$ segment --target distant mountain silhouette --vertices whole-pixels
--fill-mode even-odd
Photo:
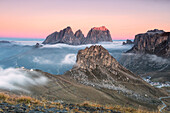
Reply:
[[[44,44],[52,44],[63,43],[73,45],[89,44],[93,44],[101,42],[112,42],[112,38],[111,37],[110,32],[106,27],[102,26],[103,27],[95,27],[91,29],[87,35],[87,37],[84,37],[84,35],[81,30],[76,31],[75,34],[73,32],[71,28],[72,27],[68,27],[64,29],[59,32],[55,32],[51,34],[48,36],[47,37],[43,43]]]

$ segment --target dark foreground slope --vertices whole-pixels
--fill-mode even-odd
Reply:
[[[22,70],[27,72],[31,75],[38,73],[43,76],[48,78],[48,83],[43,85],[31,86],[24,89],[28,90],[31,93],[26,93],[18,91],[10,92],[11,93],[28,95],[40,99],[44,99],[49,100],[54,102],[59,100],[68,103],[82,103],[86,101],[94,102],[103,105],[119,105],[128,107],[139,108],[144,108],[152,110],[157,110],[159,105],[162,105],[158,98],[162,96],[166,96],[167,94],[160,90],[151,86],[144,81],[138,76],[135,75],[131,72],[122,66],[110,55],[108,51],[101,46],[92,46],[89,48],[87,48],[78,52],[76,64],[74,66],[70,71],[68,71],[63,75],[54,75],[38,70],[31,71],[29,70]]]

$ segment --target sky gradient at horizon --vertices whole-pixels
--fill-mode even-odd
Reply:
[[[106,26],[110,31],[113,39],[133,39],[136,34],[140,33],[145,32],[150,29],[156,29],[154,28],[162,29],[166,31],[170,31],[170,9],[169,11],[170,4],[170,0],[0,0],[0,15],[1,13],[0,22],[0,37],[35,38],[44,38],[48,35],[55,31],[59,31],[68,26],[71,26],[74,32],[79,29],[81,29],[86,37],[89,30],[93,27]]]

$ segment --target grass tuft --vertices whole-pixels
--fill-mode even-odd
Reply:
[[[123,107],[119,105],[114,105],[116,106],[110,105],[102,105],[95,103],[87,101],[86,101],[81,104],[72,104],[73,109],[70,109],[69,106],[62,106],[64,105],[58,102],[53,102],[43,99],[39,100],[28,96],[23,96],[9,95],[4,93],[0,93],[0,102],[5,102],[13,105],[17,104],[21,103],[19,104],[23,103],[27,104],[27,105],[30,109],[34,109],[34,105],[43,106],[44,106],[45,110],[47,108],[54,108],[61,109],[59,110],[65,109],[69,112],[72,113],[76,112],[80,113],[83,111],[79,111],[80,106],[81,107],[85,107],[83,108],[87,107],[95,109],[101,109],[107,111],[108,109],[108,112],[115,111],[126,113],[161,113],[157,111],[150,111],[141,109],[137,109],[129,107]],[[2,112],[1,110],[0,108],[0,112]]]

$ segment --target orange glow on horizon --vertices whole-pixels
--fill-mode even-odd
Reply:
[[[128,1],[121,0],[117,1],[111,0],[106,0],[100,1],[94,0],[88,1],[90,0],[68,0],[64,1],[56,0],[47,1],[39,0],[31,0],[27,1],[17,0],[0,0],[0,12],[1,16],[0,21],[0,37],[36,38],[46,38],[50,34],[56,31],[59,31],[69,26],[72,28],[74,33],[80,28],[85,36],[86,36],[88,32],[91,28],[96,27],[104,26],[109,29],[113,40],[128,39],[134,39],[135,35],[139,33],[143,33],[148,30],[155,29],[161,29],[166,31],[170,31],[170,14],[168,9],[170,4],[170,2],[165,3],[160,1],[154,2],[152,0],[144,1],[126,0]],[[152,5],[152,7],[148,6]]]

